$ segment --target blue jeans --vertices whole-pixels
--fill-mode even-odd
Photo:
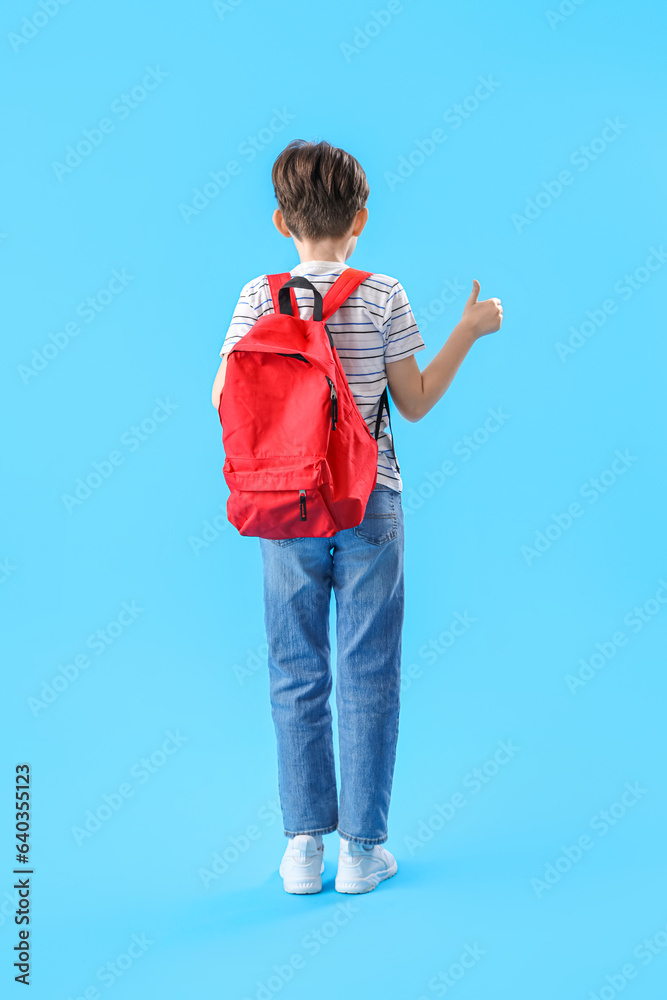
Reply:
[[[344,838],[364,844],[381,844],[387,839],[387,823],[398,733],[401,641],[404,612],[403,521],[400,492],[378,485],[371,493],[363,521],[357,527],[341,530],[330,538],[260,539],[264,573],[264,609],[268,648],[271,706],[277,739],[279,792],[286,835],[328,833],[337,829]],[[336,700],[338,715],[340,772],[340,805],[337,793],[330,698],[332,687],[329,629],[331,590],[336,600],[337,675]]]

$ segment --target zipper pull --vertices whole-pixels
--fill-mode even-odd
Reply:
[[[327,380],[330,386],[331,408],[331,415],[332,429],[336,429],[338,417],[338,406],[336,390],[333,381],[327,377]]]
[[[306,490],[299,490],[299,498],[300,516],[300,520],[307,520],[306,503]]]

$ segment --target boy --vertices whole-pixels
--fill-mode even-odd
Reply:
[[[386,412],[378,442],[378,476],[361,524],[326,538],[259,539],[263,564],[264,617],[267,634],[271,705],[277,740],[280,801],[288,844],[279,869],[286,891],[301,894],[320,892],[324,867],[322,835],[338,830],[341,840],[336,890],[348,893],[365,893],[398,871],[394,857],[381,845],[385,842],[398,730],[401,639],[404,608],[402,483]],[[421,419],[443,395],[475,340],[500,328],[503,313],[499,298],[478,302],[479,284],[476,280],[461,319],[436,357],[421,373],[413,355],[425,347],[401,283],[390,276],[373,273],[327,322],[356,403],[372,432],[382,391],[387,384],[398,411],[411,422]],[[272,218],[281,235],[293,239],[301,262],[290,274],[305,276],[323,296],[342,272],[367,221],[368,182],[360,164],[349,154],[326,142],[292,141],[274,162],[272,178],[278,206]],[[244,286],[221,351],[222,362],[213,386],[212,403],[218,408],[223,387],[227,353],[261,315],[273,311],[267,278],[264,274]],[[340,803],[337,795],[330,706],[331,680],[329,631],[331,589],[337,602],[337,702],[339,729]],[[297,290],[297,306],[303,319],[311,315],[313,292]]]

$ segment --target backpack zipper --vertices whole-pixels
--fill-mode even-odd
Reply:
[[[338,417],[338,406],[336,389],[331,379],[327,375],[326,377],[330,387],[331,407],[331,415],[332,429],[336,429]]]
[[[306,503],[306,490],[299,490],[299,498],[300,516],[300,520],[307,520]]]

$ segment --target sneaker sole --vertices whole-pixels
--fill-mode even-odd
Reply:
[[[312,877],[306,877],[290,881],[286,881],[280,869],[279,873],[283,879],[284,890],[289,893],[294,894],[312,894],[319,893],[322,889],[322,882],[321,875]],[[322,863],[322,871],[324,871],[324,863]]]
[[[337,875],[335,882],[335,890],[341,893],[360,894],[372,891],[379,883],[392,877],[398,872],[397,864],[395,863],[392,867],[382,872],[375,873],[363,879],[351,880],[339,879]]]
[[[294,894],[315,894],[320,892],[322,888],[322,884],[321,879],[309,881],[301,881],[292,883],[284,882],[284,890],[289,893]]]

